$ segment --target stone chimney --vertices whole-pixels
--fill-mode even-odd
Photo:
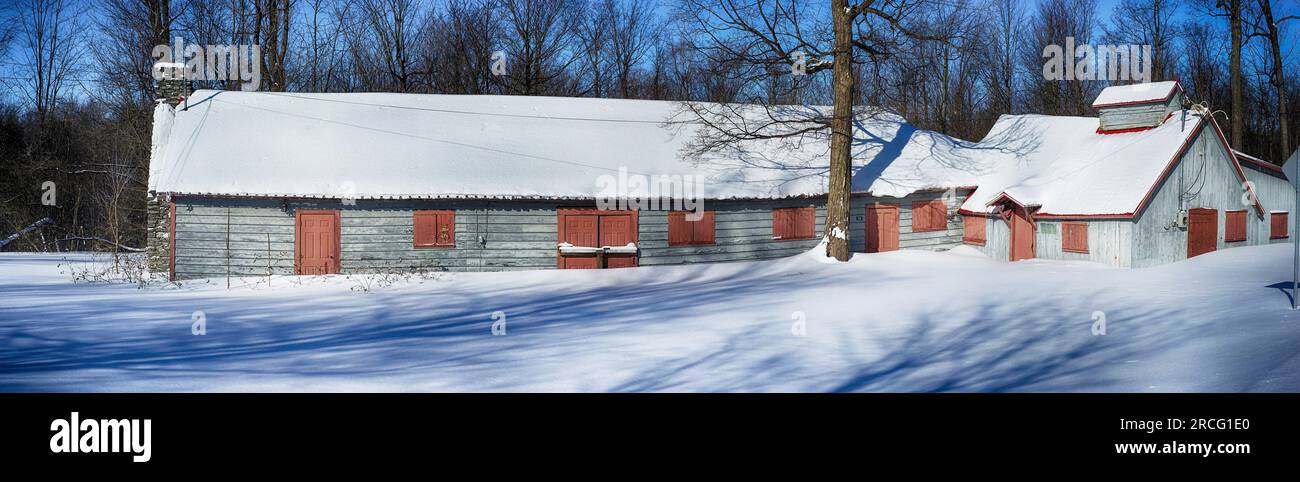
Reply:
[[[184,63],[169,63],[159,62],[154,65],[155,90],[158,101],[165,102],[174,107],[181,103],[190,93],[188,82],[185,78],[186,68]]]

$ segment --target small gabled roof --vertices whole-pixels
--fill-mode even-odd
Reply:
[[[1164,82],[1146,83],[1114,86],[1108,87],[1101,92],[1092,104],[1093,108],[1115,107],[1120,106],[1164,102],[1171,100],[1175,93],[1183,90],[1177,81],[1166,81]]]

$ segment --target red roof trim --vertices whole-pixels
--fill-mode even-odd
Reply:
[[[1238,158],[1239,161],[1243,160],[1247,161],[1251,164],[1280,173],[1284,172],[1283,171],[1282,167],[1276,165],[1250,155],[1234,151],[1234,156]]]
[[[1100,127],[1097,128],[1096,133],[1105,135],[1138,132],[1154,129],[1159,126],[1147,126],[1143,127],[1138,127],[1121,129],[1109,130],[1105,130]]]
[[[1184,91],[1180,81],[1175,81],[1175,85],[1163,99],[1158,98],[1154,98],[1146,100],[1120,102],[1105,104],[1094,104],[1090,106],[1096,109],[1111,107],[1115,107],[1131,105],[1138,105],[1162,102],[1167,102],[1172,99],[1175,93],[1182,92]]]

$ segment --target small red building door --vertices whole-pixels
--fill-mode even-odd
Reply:
[[[870,253],[892,251],[899,249],[899,209],[898,205],[880,204],[866,205],[866,252]]]
[[[333,274],[339,272],[339,212],[335,210],[298,210],[296,214],[296,230],[295,243],[297,274],[316,275]]]
[[[1008,220],[1010,235],[1010,250],[1009,257],[1010,261],[1016,261],[1035,258],[1035,226],[1023,209],[1014,209]]]
[[[1216,209],[1197,208],[1189,210],[1188,216],[1187,247],[1187,257],[1189,258],[1217,250],[1218,237],[1217,224],[1218,213]]]

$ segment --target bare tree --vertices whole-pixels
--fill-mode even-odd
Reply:
[[[1270,68],[1269,82],[1274,88],[1277,113],[1277,159],[1285,159],[1290,153],[1289,113],[1288,109],[1286,76],[1281,45],[1281,25],[1300,18],[1300,16],[1289,15],[1278,18],[1274,16],[1273,0],[1256,0],[1259,15],[1251,21],[1251,36],[1263,37],[1268,43]]]
[[[302,17],[295,49],[291,53],[297,54],[291,61],[296,78],[294,83],[298,88],[311,92],[328,92],[336,89],[336,77],[342,62],[341,53],[343,49],[341,29],[333,10],[347,7],[339,2],[331,0],[302,0],[302,8],[297,10]]]
[[[713,138],[695,144],[696,155],[743,142],[779,138],[798,138],[829,130],[830,151],[825,231],[827,255],[841,261],[849,259],[849,207],[851,184],[851,153],[854,119],[864,112],[854,107],[858,74],[853,66],[863,58],[880,59],[890,56],[900,37],[910,40],[951,44],[953,38],[910,22],[934,4],[922,0],[879,3],[870,0],[850,4],[848,0],[832,0],[829,12],[819,6],[792,0],[755,0],[719,3],[702,0],[683,0],[677,13],[693,31],[693,45],[708,61],[736,67],[736,78],[751,85],[773,75],[832,73],[831,88],[832,112],[829,118],[817,109],[763,107],[757,119],[752,110],[728,105],[687,105],[709,129]]]
[[[354,75],[360,87],[366,90],[409,92],[419,83],[416,49],[420,42],[419,35],[423,32],[420,0],[365,0],[358,3],[355,11],[341,12],[339,19],[351,18],[345,25],[345,40]]]
[[[989,106],[995,113],[1013,113],[1017,111],[1017,60],[1023,55],[1021,48],[1025,27],[1025,18],[1022,0],[991,0],[990,4],[991,17],[988,30],[990,39],[984,51],[988,67],[987,76]]]
[[[430,23],[431,32],[427,35],[423,52],[432,88],[436,92],[459,94],[486,94],[495,92],[491,66],[499,35],[497,10],[493,8],[492,0],[451,0],[447,5],[443,14]]]
[[[1029,109],[1038,113],[1057,115],[1072,115],[1079,116],[1092,114],[1090,105],[1100,91],[1100,83],[1064,79],[1054,80],[1043,79],[1042,74],[1044,48],[1050,45],[1065,46],[1070,37],[1077,44],[1091,43],[1097,23],[1094,14],[1097,5],[1095,0],[1042,0],[1029,24],[1027,48],[1023,53],[1024,70],[1036,73],[1029,77],[1025,94]]]
[[[574,48],[583,17],[582,5],[574,0],[498,0],[498,7],[502,13],[504,50],[509,60],[505,75],[493,78],[500,82],[506,93],[526,95],[573,95],[579,91],[569,69],[581,58]]]
[[[78,12],[85,6],[78,0],[19,0],[14,7],[14,23],[18,42],[13,61],[19,66],[20,78],[16,89],[33,108],[40,123],[46,121],[51,110],[65,95],[67,89],[84,66],[82,62],[84,26]]]
[[[632,97],[633,70],[645,57],[661,34],[662,27],[653,17],[653,4],[646,0],[626,0],[622,2],[611,0],[603,0],[611,28],[610,56],[614,64],[620,97],[627,98]]]
[[[1171,51],[1179,33],[1179,26],[1174,22],[1179,4],[1172,0],[1123,0],[1113,9],[1111,26],[1106,29],[1105,36],[1109,42],[1117,44],[1150,45],[1152,54],[1150,69],[1152,81],[1161,81],[1171,78],[1173,64],[1170,61]]]

